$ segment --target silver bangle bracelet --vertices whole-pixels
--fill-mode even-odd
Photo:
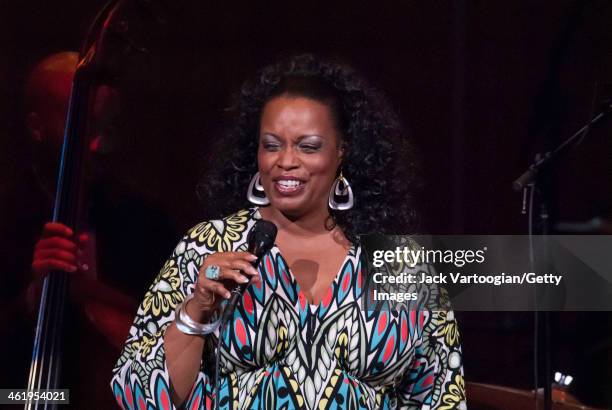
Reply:
[[[189,294],[181,304],[177,306],[175,313],[175,322],[177,327],[182,333],[190,335],[207,335],[216,331],[220,324],[221,320],[219,319],[211,323],[202,324],[195,321],[186,313],[186,305],[189,300],[193,299],[194,294]]]

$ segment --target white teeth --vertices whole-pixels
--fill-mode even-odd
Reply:
[[[278,184],[284,187],[296,187],[302,184],[302,182],[301,181],[293,180],[277,180]]]

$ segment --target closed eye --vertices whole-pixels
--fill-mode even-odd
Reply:
[[[302,144],[298,146],[301,150],[307,153],[313,153],[319,151],[321,147],[318,145]]]
[[[266,133],[261,136],[260,140],[261,146],[264,150],[269,151],[277,151],[279,150],[281,146],[281,142],[277,136],[272,134]]]
[[[280,148],[280,144],[264,143],[262,145],[265,150],[268,151],[278,151]]]

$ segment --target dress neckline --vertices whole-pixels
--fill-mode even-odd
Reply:
[[[306,298],[306,296],[303,292],[299,283],[292,270],[277,244],[274,244],[273,249],[283,262],[286,267],[291,280],[294,284],[298,298],[305,298],[303,304],[307,306],[312,310],[317,309],[323,304],[327,296],[326,292],[317,303],[310,303]],[[338,286],[340,278],[347,263],[350,259],[354,249],[354,245],[352,243],[340,265],[332,281],[325,286],[328,292],[332,292],[334,283],[337,287]],[[331,297],[333,297],[332,293]]]
[[[348,261],[350,261],[352,255],[356,255],[356,245],[351,241],[349,241],[351,245],[347,251],[333,279],[326,287],[328,291],[333,291],[332,285],[336,284],[337,286],[339,280]],[[301,287],[289,265],[282,253],[277,243],[275,242],[272,248],[281,259],[286,267],[291,280],[295,286],[298,298],[307,298],[302,291]],[[326,293],[318,303],[314,304],[304,300],[303,304],[311,310],[318,310],[321,305],[324,301],[327,295]],[[254,207],[253,217],[256,221],[264,219],[259,211],[259,207]],[[303,303],[301,299],[299,303]]]

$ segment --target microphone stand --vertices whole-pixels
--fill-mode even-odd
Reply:
[[[516,191],[524,191],[528,185],[535,182],[535,179],[539,171],[558,157],[560,153],[570,146],[581,137],[585,137],[588,133],[589,130],[612,112],[612,101],[610,101],[605,103],[603,109],[586,124],[570,137],[553,150],[547,152],[541,156],[537,156],[535,161],[529,166],[527,170],[516,179],[513,183],[513,189]],[[523,215],[525,212],[524,207],[523,209]]]
[[[537,154],[534,162],[513,183],[513,190],[518,191],[523,191],[522,214],[528,214],[528,232],[530,247],[530,265],[533,273],[537,264],[535,260],[534,226],[538,226],[541,237],[542,252],[545,260],[539,262],[548,262],[548,254],[547,237],[550,231],[550,221],[548,209],[548,198],[545,190],[541,189],[539,185],[543,185],[539,179],[542,175],[540,171],[557,159],[561,153],[586,136],[591,128],[612,113],[612,102],[608,101],[604,104],[604,108],[585,125],[554,149],[541,155]],[[543,295],[534,294],[535,310],[535,339],[534,343],[536,367],[534,374],[536,394],[536,410],[537,406],[539,362],[538,355],[538,334],[541,320],[542,336],[544,387],[544,410],[552,410],[552,382],[551,359],[551,343],[550,306],[546,304],[546,289]],[[544,311],[539,311],[538,300],[539,296],[544,296]],[[534,201],[538,202],[538,213],[534,212]]]

